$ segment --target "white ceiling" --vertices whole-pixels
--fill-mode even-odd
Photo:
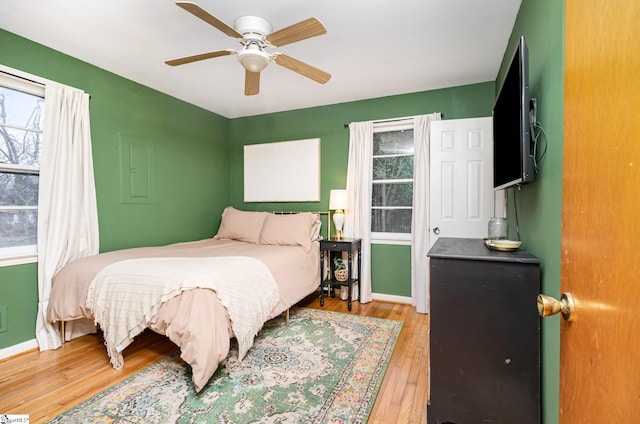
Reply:
[[[199,5],[232,27],[235,18],[244,15],[254,15],[270,20],[275,31],[310,17],[317,17],[327,28],[327,34],[280,47],[276,50],[331,73],[332,77],[324,86],[272,62],[261,74],[260,95],[244,96],[244,70],[233,55],[172,67],[165,64],[166,60],[212,51],[240,47],[239,43],[177,6],[170,0],[2,0],[0,27],[114,73],[229,118],[282,111],[489,81],[495,79],[522,0],[224,0],[195,0]]]

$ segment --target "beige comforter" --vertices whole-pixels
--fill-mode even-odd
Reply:
[[[59,271],[54,279],[47,314],[48,320],[52,322],[94,318],[87,304],[87,294],[91,282],[101,269],[118,261],[140,258],[163,258],[175,257],[198,258],[233,256],[248,256],[260,260],[269,268],[278,286],[280,300],[268,316],[275,317],[318,288],[319,282],[319,264],[318,243],[314,241],[313,248],[308,252],[300,246],[268,246],[228,240],[205,239],[200,241],[174,244],[166,246],[129,249],[111,252],[76,260]],[[150,320],[149,328],[168,337],[181,348],[181,358],[191,365],[194,385],[197,391],[201,390],[216,370],[220,361],[227,357],[229,350],[229,339],[233,334],[227,311],[213,291],[209,289],[195,289],[183,292],[163,303],[157,314]]]

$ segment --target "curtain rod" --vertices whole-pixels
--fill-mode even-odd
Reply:
[[[373,121],[376,123],[383,123],[400,121],[414,118],[414,117],[418,115],[413,115],[415,116],[410,116],[395,118],[376,120]],[[343,128],[348,128],[350,124],[351,123],[345,123]],[[441,113],[440,114],[441,118],[443,118],[445,114]]]

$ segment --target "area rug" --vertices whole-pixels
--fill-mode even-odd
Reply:
[[[48,423],[298,423],[365,423],[370,413],[402,326],[400,321],[382,319],[297,307],[292,312],[288,326],[281,317],[267,322],[243,361],[237,362],[237,345],[232,344],[232,351],[202,391],[196,395],[191,382],[190,369],[175,353],[55,418]]]

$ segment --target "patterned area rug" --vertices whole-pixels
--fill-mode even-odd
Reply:
[[[194,392],[190,377],[190,368],[175,354],[164,359],[55,418],[48,423],[315,423],[366,423],[402,326],[402,322],[305,308],[292,309],[289,326],[281,317],[267,322],[243,361],[237,362],[237,345],[232,344],[232,352],[199,395]]]

